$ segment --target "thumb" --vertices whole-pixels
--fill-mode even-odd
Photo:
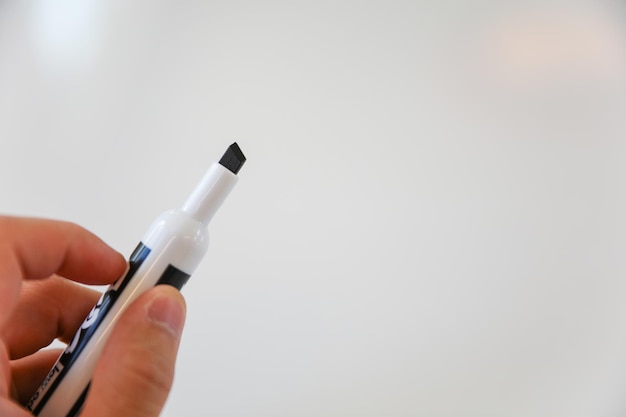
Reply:
[[[81,416],[92,417],[134,416],[139,417],[155,417],[160,414],[172,385],[176,355],[185,318],[185,302],[178,290],[167,285],[159,285],[144,294],[131,304],[118,321],[104,349],[96,368],[87,399]]]

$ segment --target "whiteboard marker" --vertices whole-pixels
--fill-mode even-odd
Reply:
[[[181,208],[165,212],[156,219],[130,257],[128,271],[107,289],[87,317],[72,340],[25,407],[37,417],[75,417],[80,413],[87,395],[95,367],[104,346],[115,324],[125,309],[140,295],[156,285],[163,284],[172,285],[180,290],[201,261],[208,249],[208,224],[238,180],[237,174],[246,160],[238,145],[234,142],[227,150],[219,162],[212,165]]]

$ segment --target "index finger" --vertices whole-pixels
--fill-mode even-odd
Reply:
[[[17,301],[22,280],[46,278],[55,273],[71,280],[89,284],[106,284],[112,282],[122,274],[126,266],[125,259],[96,236],[83,228],[71,223],[40,219],[0,216],[0,326],[8,314],[14,307]]]

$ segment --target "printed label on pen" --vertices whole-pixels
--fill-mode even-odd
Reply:
[[[48,386],[52,386],[55,382],[64,368],[60,362],[57,362],[50,371],[40,386],[37,391],[31,398],[29,402],[26,407],[30,411],[32,411],[31,406],[36,406],[41,401],[39,401],[42,395],[46,390]]]
[[[25,407],[36,415],[40,412],[47,401],[87,344],[97,329],[99,324],[105,317],[115,303],[121,293],[135,274],[150,252],[150,249],[141,242],[133,252],[129,260],[129,267],[128,271],[124,277],[119,279],[113,284],[109,288],[101,297],[96,305],[91,311],[75,335],[73,339],[50,372],[42,384],[32,397]]]

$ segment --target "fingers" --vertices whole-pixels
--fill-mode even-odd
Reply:
[[[155,417],[159,415],[171,387],[174,371],[175,360],[185,316],[185,304],[183,298],[175,288],[165,285],[156,287],[139,297],[126,311],[117,323],[98,363],[82,415],[88,417],[104,417],[128,415],[139,417]]]
[[[12,401],[8,395],[9,391],[10,378],[9,361],[3,344],[0,341],[0,369],[2,378],[0,390],[0,416],[7,417],[32,417],[30,413],[26,412],[26,410]]]
[[[45,349],[34,354],[11,362],[11,373],[13,385],[13,397],[22,404],[26,404],[37,389],[63,351],[62,349]]]
[[[20,295],[19,303],[2,331],[3,337],[11,359],[17,359],[31,354],[49,345],[56,337],[67,344],[97,301],[101,294],[97,291],[89,289],[57,276],[45,280],[25,282]]]
[[[126,266],[123,257],[108,246],[97,237],[79,226],[69,223],[38,219],[29,219],[0,216],[0,326],[15,306],[22,280],[43,278],[55,273],[76,281],[93,284],[101,284],[110,283],[122,274]]]
[[[0,340],[0,397],[5,396],[9,393],[10,381],[11,376],[10,369],[10,364],[7,350],[4,344]]]
[[[4,246],[3,256],[14,255],[13,262],[3,258],[15,267],[21,278],[28,279],[34,279],[43,278],[55,273],[76,281],[91,284],[104,284],[110,282],[121,274],[125,267],[124,259],[96,236],[81,227],[71,223],[41,219],[32,219],[9,217],[0,217],[0,233]]]
[[[32,417],[32,415],[19,405],[11,400],[7,397],[0,397],[0,416],[7,417]]]

